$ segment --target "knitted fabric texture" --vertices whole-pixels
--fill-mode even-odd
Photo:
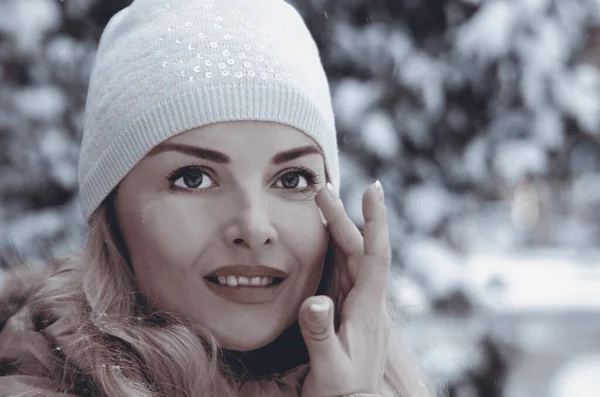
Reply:
[[[311,137],[323,150],[328,178],[339,193],[339,167],[335,125],[328,82],[315,43],[302,18],[292,6],[281,0],[136,0],[111,19],[102,34],[91,76],[87,100],[82,144],[79,164],[80,208],[86,220],[126,175],[154,146],[179,133],[211,123],[245,120],[273,121],[294,127]]]

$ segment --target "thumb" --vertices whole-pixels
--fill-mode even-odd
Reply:
[[[326,296],[313,296],[306,299],[300,307],[299,318],[300,329],[310,357],[311,364],[320,363],[324,364],[333,361],[338,355],[341,348],[334,329],[334,309],[332,300]]]

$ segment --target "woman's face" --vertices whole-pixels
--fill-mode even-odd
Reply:
[[[139,286],[155,307],[187,316],[210,331],[225,349],[252,350],[270,343],[297,319],[298,311],[303,300],[315,293],[321,276],[329,235],[318,214],[314,195],[326,182],[324,162],[317,145],[305,134],[291,127],[271,122],[238,121],[213,124],[179,134],[153,149],[122,181],[116,196],[117,216]]]

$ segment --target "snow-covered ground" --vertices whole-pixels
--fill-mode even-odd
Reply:
[[[507,254],[495,253],[466,255],[462,257],[455,253],[451,257],[441,251],[426,258],[439,261],[429,265],[433,270],[437,264],[442,272],[441,278],[453,281],[443,285],[441,291],[462,290],[474,303],[474,311],[461,317],[434,314],[429,306],[428,295],[415,281],[397,276],[391,283],[409,317],[406,333],[408,343],[416,353],[426,371],[440,385],[450,385],[469,396],[465,374],[488,370],[501,371],[488,366],[493,356],[486,355],[481,346],[490,340],[506,366],[506,373],[496,372],[498,384],[502,386],[504,397],[597,397],[600,362],[600,252],[593,250],[538,249]]]
[[[600,353],[588,354],[578,356],[571,359],[562,367],[557,375],[551,382],[551,391],[549,397],[598,397],[600,389]]]
[[[537,311],[587,311],[596,312],[600,317],[600,252],[568,252],[556,249],[546,249],[506,255],[487,255],[479,254],[467,256],[465,264],[465,276],[487,304],[499,313],[522,311],[526,312]]]

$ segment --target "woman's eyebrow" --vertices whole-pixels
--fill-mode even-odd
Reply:
[[[297,158],[311,154],[317,154],[322,155],[321,151],[316,146],[312,145],[307,145],[280,152],[273,157],[271,161],[271,164],[277,165],[297,159]]]
[[[176,143],[162,143],[164,144],[154,147],[147,155],[151,157],[166,151],[175,151],[214,162],[217,163],[229,164],[231,162],[230,157],[223,153],[213,150],[200,147]],[[305,146],[294,148],[277,153],[271,160],[271,164],[277,165],[297,159],[297,158],[311,154],[322,154],[318,147],[312,145]]]
[[[149,158],[165,151],[175,151],[214,162],[227,164],[230,163],[230,158],[226,154],[213,150],[200,147],[176,143],[164,143],[154,147],[148,154]]]

